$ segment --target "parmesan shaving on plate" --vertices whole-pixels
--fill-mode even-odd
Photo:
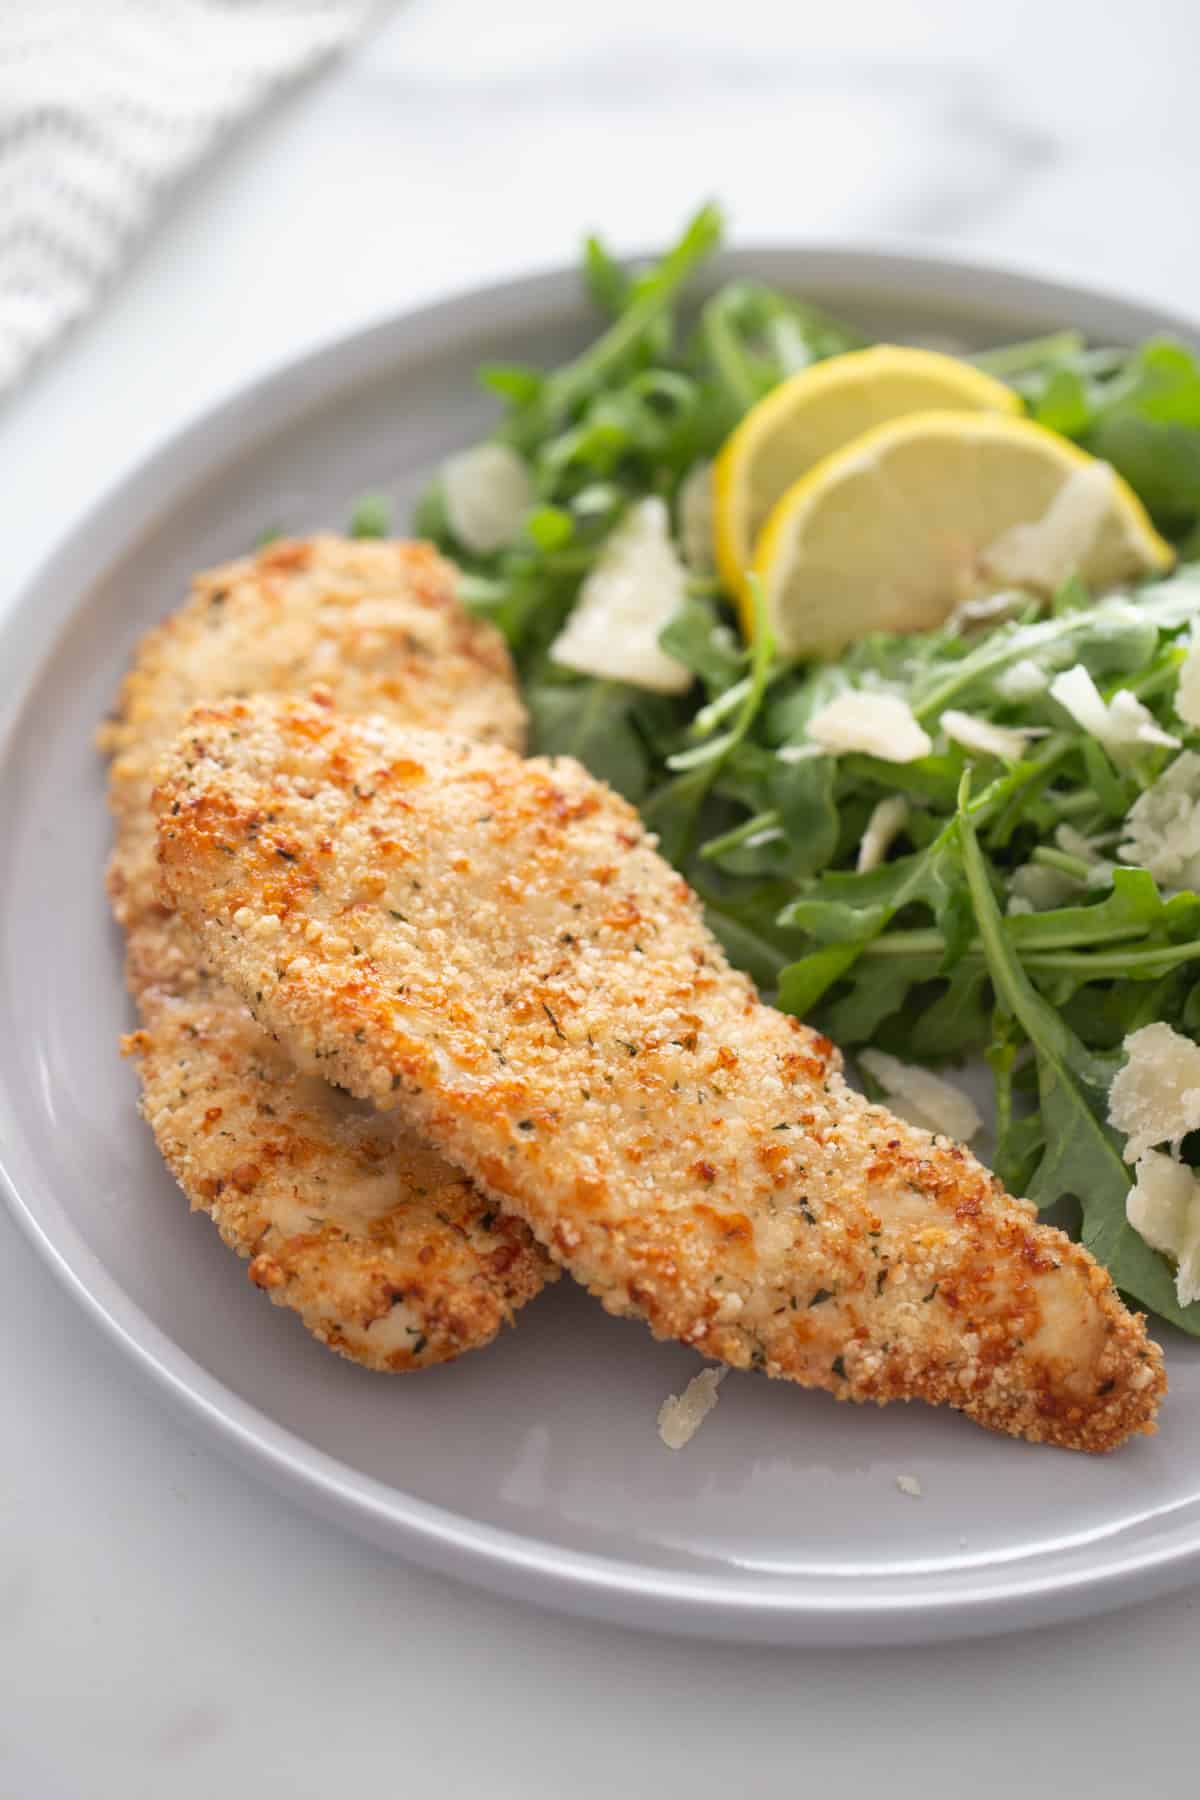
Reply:
[[[1111,1082],[1108,1104],[1109,1123],[1126,1137],[1124,1160],[1134,1164],[1152,1148],[1168,1141],[1177,1151],[1185,1135],[1200,1127],[1200,1046],[1161,1021],[1146,1025],[1125,1038],[1126,1061]]]
[[[965,712],[949,709],[941,715],[939,723],[948,738],[969,750],[1008,762],[1019,761],[1035,731],[1002,727]]]
[[[933,742],[917,721],[907,702],[895,695],[854,690],[839,695],[816,713],[807,724],[807,738],[830,754],[857,752],[898,764],[916,760],[930,754]]]
[[[1050,695],[1068,712],[1078,725],[1115,756],[1143,746],[1179,747],[1180,740],[1160,728],[1149,711],[1129,689],[1121,689],[1106,703],[1088,670],[1080,663],[1054,677],[1050,684]]]
[[[690,671],[658,646],[659,633],[682,607],[687,597],[687,571],[672,542],[668,510],[662,499],[652,496],[634,505],[613,533],[595,565],[582,584],[573,611],[549,652],[553,661],[581,673],[663,693],[684,693],[693,681]]]
[[[914,1125],[965,1143],[979,1130],[983,1120],[973,1102],[959,1089],[926,1069],[906,1064],[885,1052],[867,1048],[857,1055],[861,1067],[877,1081],[887,1095],[893,1111]]]
[[[509,446],[484,442],[451,457],[441,467],[441,484],[448,522],[459,543],[476,554],[488,555],[514,541],[535,498],[531,476],[522,458]]]
[[[1082,564],[1113,504],[1113,470],[1102,461],[1090,461],[1074,470],[1064,481],[1040,520],[1014,524],[982,552],[980,562],[988,574],[1004,582],[1054,593]]]
[[[1126,1200],[1126,1221],[1150,1247],[1176,1262],[1176,1292],[1180,1306],[1188,1306],[1200,1298],[1200,1182],[1189,1167],[1158,1151],[1148,1151],[1137,1160],[1136,1181]]]
[[[727,1367],[706,1367],[691,1379],[680,1395],[670,1395],[661,1405],[658,1414],[658,1427],[660,1438],[667,1447],[676,1450],[685,1447],[717,1404],[719,1385],[729,1371]]]
[[[1123,840],[1116,854],[1123,863],[1146,868],[1165,891],[1172,892],[1200,888],[1200,755],[1188,750],[1176,758],[1161,775],[1135,802],[1125,820]]]
[[[881,866],[897,836],[904,828],[909,816],[909,804],[904,795],[893,795],[879,801],[873,809],[861,839],[856,862],[856,871],[861,874]]]
[[[916,1498],[922,1496],[923,1491],[920,1481],[916,1476],[909,1474],[899,1474],[896,1478],[896,1487],[907,1496]]]

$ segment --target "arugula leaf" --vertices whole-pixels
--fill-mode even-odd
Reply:
[[[1034,1110],[1018,1116],[1014,1106],[1015,1077],[1019,1059],[1027,1049],[1027,1042],[1013,1017],[1001,1006],[995,1006],[992,1015],[992,1035],[986,1053],[993,1077],[995,1104],[995,1150],[992,1160],[995,1171],[1009,1192],[1016,1195],[1025,1194],[1044,1152],[1045,1136],[1040,1114]]]
[[[832,945],[809,953],[786,966],[779,975],[778,1004],[781,1010],[803,1019],[809,1018],[817,1005],[838,980],[855,964],[861,952],[861,943],[857,942]]]
[[[781,1009],[805,1017],[838,979],[846,974],[898,913],[911,904],[924,903],[940,916],[951,902],[956,880],[950,854],[952,843],[952,822],[928,849],[884,867],[865,877],[827,876],[817,886],[828,898],[800,899],[782,910],[780,924],[800,927],[834,942],[797,960],[781,973],[779,1002]],[[838,887],[856,882],[859,905],[842,903],[836,897]],[[863,905],[863,884],[871,898]]]
[[[757,582],[751,581],[751,595],[754,623],[751,646],[750,670],[733,723],[725,733],[666,758],[668,769],[679,771],[675,780],[651,794],[643,810],[648,823],[660,834],[664,855],[678,863],[690,855],[697,833],[700,811],[727,760],[747,736],[761,709],[774,653],[773,642]]]
[[[990,989],[986,968],[959,962],[940,995],[912,1021],[905,1019],[905,1049],[909,1057],[924,1061],[944,1061],[977,1049],[987,1041],[990,1013]]]
[[[873,1041],[885,1022],[902,1011],[914,986],[912,968],[900,960],[877,969],[870,980],[856,980],[840,995],[836,994],[818,1014],[821,1028],[838,1043],[853,1047]],[[800,997],[798,978],[789,971],[788,996],[794,1001]],[[783,1010],[800,1012],[798,1005],[781,1005]],[[810,1004],[803,1009],[811,1018],[812,1008]],[[805,964],[799,963],[793,966],[799,971]]]
[[[1200,1336],[1200,1303],[1180,1308],[1169,1264],[1134,1232],[1125,1219],[1125,1203],[1131,1184],[1118,1139],[1102,1115],[1115,1063],[1084,1048],[1059,1016],[1037,993],[1009,943],[967,807],[962,805],[958,817],[963,864],[996,997],[1028,1036],[1036,1056],[1043,1149],[1026,1191],[1040,1210],[1069,1195],[1079,1201],[1082,1212],[1082,1239],[1123,1291],[1192,1335]],[[1013,1157],[1012,1126],[1008,1126],[1008,1157]]]
[[[367,494],[360,497],[354,507],[349,528],[349,535],[354,538],[386,538],[391,529],[392,506],[388,497],[378,494]]]
[[[593,234],[586,238],[584,246],[583,277],[590,296],[601,309],[618,316],[628,303],[632,282],[626,270],[609,253],[598,237]]]
[[[710,203],[700,208],[688,223],[679,240],[655,268],[633,284],[626,303],[611,326],[585,352],[549,376],[534,399],[511,421],[507,435],[516,444],[535,442],[621,369],[662,319],[678,291],[697,265],[717,247],[724,227],[719,209]],[[612,282],[607,285],[610,298],[615,294]]]
[[[721,694],[733,686],[745,672],[746,656],[711,602],[698,598],[690,598],[659,633],[659,646],[703,681],[711,694]]]
[[[935,662],[913,682],[912,707],[919,721],[935,720],[946,707],[973,707],[984,701],[994,704],[1006,698],[996,682],[1017,663],[1031,661],[1049,673],[1080,661],[1096,679],[1141,669],[1155,648],[1158,631],[1174,624],[1177,596],[1173,592],[1164,604],[1152,588],[1135,604],[1125,597],[1116,597],[1031,623],[1016,622],[995,628],[976,648],[956,660]]]
[[[762,988],[770,990],[774,988],[781,970],[793,958],[796,947],[795,936],[778,926],[777,919],[782,899],[781,884],[765,883],[750,889],[729,890],[728,886],[717,889],[698,884],[698,891],[704,903],[707,922],[735,965],[745,969]]]
[[[476,374],[480,385],[494,393],[503,400],[519,406],[529,405],[538,399],[543,389],[545,377],[538,371],[522,365],[508,364],[487,364],[480,367]]]
[[[532,749],[536,754],[573,756],[635,804],[645,794],[650,762],[630,715],[639,697],[637,691],[614,682],[596,682],[545,684],[528,687],[524,695],[532,723]]]
[[[810,891],[784,909],[780,923],[800,927],[825,940],[865,943],[876,936],[907,906],[923,902],[938,917],[949,904],[957,883],[954,859],[949,853],[953,844],[953,825],[951,821],[928,848],[885,864],[866,874],[831,871],[816,882]]]
[[[839,814],[834,798],[835,765],[832,758],[819,757],[788,765],[774,758],[768,780],[769,798],[791,850],[789,873],[796,879],[824,869],[834,854],[839,834]]]
[[[945,753],[934,753],[905,764],[891,764],[864,754],[851,754],[840,758],[839,785],[842,792],[864,789],[877,796],[900,792],[927,806],[944,812],[953,809],[964,762],[962,753],[955,749]]]
[[[1006,934],[1018,952],[1076,949],[1089,944],[1113,943],[1147,934],[1154,927],[1166,928],[1172,915],[1152,876],[1145,869],[1118,867],[1113,874],[1110,896],[1091,904],[1066,906],[1043,912],[1013,916],[1004,921]]]
[[[1078,437],[1086,431],[1091,421],[1091,410],[1084,380],[1075,369],[1060,367],[1052,370],[1032,407],[1033,416],[1036,422],[1065,436]]]
[[[861,346],[864,341],[858,332],[818,310],[758,284],[739,282],[724,286],[702,309],[699,336],[705,356],[725,397],[731,424],[782,380],[817,360]]]
[[[1174,971],[1154,982],[1083,983],[1058,1005],[1070,1029],[1093,1049],[1118,1051],[1126,1037],[1144,1025],[1166,1018],[1176,1020],[1183,1029],[1194,1032],[1197,1027],[1189,1020],[1183,998],[1188,990],[1187,971]]]
[[[1132,413],[1123,413],[1101,420],[1089,435],[1089,449],[1112,465],[1130,482],[1156,519],[1182,530],[1200,515],[1200,430],[1193,426],[1159,421]]]
[[[1068,359],[1083,352],[1087,343],[1082,333],[1074,329],[1066,329],[978,353],[972,359],[977,367],[1003,380],[1012,380],[1019,376],[1044,369],[1055,371]]]
[[[827,759],[816,759],[801,765],[784,765],[768,758],[766,771],[757,771],[753,745],[734,752],[712,785],[712,793],[723,799],[745,800],[747,787],[754,787],[750,804],[772,800],[738,824],[699,844],[698,857],[729,875],[787,877],[792,882],[820,871],[835,854],[840,835],[838,810],[833,800],[833,773]]]

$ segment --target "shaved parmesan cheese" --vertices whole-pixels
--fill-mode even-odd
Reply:
[[[1200,638],[1193,632],[1192,642],[1180,670],[1176,701],[1176,711],[1181,720],[1194,727],[1200,727]]]
[[[681,1395],[670,1395],[662,1404],[658,1413],[659,1436],[667,1447],[676,1450],[683,1448],[691,1439],[717,1403],[719,1385],[729,1371],[726,1367],[706,1367],[691,1379]]]
[[[1012,525],[981,553],[981,564],[988,574],[1004,582],[1033,588],[1050,595],[1082,565],[1113,503],[1113,470],[1104,462],[1092,461],[1075,469],[1063,483],[1040,520]]]
[[[880,1050],[868,1049],[858,1054],[859,1063],[883,1088],[894,1111],[908,1122],[965,1143],[981,1128],[981,1116],[970,1098],[948,1082],[925,1069],[909,1065]]]
[[[1120,861],[1147,869],[1164,890],[1171,892],[1200,887],[1200,755],[1188,750],[1176,758],[1158,779],[1136,800],[1125,820],[1123,840],[1117,852]]]
[[[967,749],[981,754],[993,756],[1007,762],[1017,762],[1023,755],[1033,731],[1001,727],[965,712],[952,709],[942,713],[939,723],[942,729],[950,739]]]
[[[1109,714],[1120,736],[1125,742],[1160,746],[1179,749],[1182,740],[1160,728],[1147,708],[1129,689],[1120,689],[1109,702]]]
[[[1185,1134],[1200,1127],[1200,1046],[1161,1021],[1143,1027],[1125,1038],[1126,1061],[1111,1083],[1108,1102],[1109,1123],[1127,1138],[1123,1154],[1126,1162],[1137,1162],[1147,1151],[1167,1141],[1177,1150]]]
[[[1005,699],[1016,701],[1030,699],[1046,690],[1050,682],[1050,674],[1030,658],[1021,658],[998,676],[994,684],[996,692]]]
[[[691,469],[681,484],[677,499],[679,537],[683,558],[688,567],[699,574],[709,574],[714,569],[712,464],[702,461]]]
[[[909,814],[908,800],[902,795],[892,795],[878,802],[872,812],[860,843],[856,866],[858,874],[868,872],[882,865],[892,844],[907,822]]]
[[[609,540],[596,565],[582,583],[574,609],[550,651],[553,661],[582,673],[664,693],[683,693],[692,683],[690,670],[660,649],[657,637],[686,600],[687,572],[671,540],[667,507],[660,498],[650,497],[633,506]]]
[[[895,695],[854,690],[839,695],[808,720],[807,738],[828,753],[858,752],[899,764],[916,760],[931,753],[932,741],[917,721],[906,701]]]
[[[1008,908],[1009,912],[1052,910],[1079,896],[1081,883],[1064,871],[1034,863],[1020,865],[1014,870],[1010,882],[1010,890],[1013,896]],[[1017,907],[1016,900],[1024,904]]]
[[[1100,847],[1110,847],[1119,833],[1103,834],[1093,837],[1086,836],[1067,823],[1061,823],[1054,831],[1055,842],[1060,849],[1087,865],[1087,885],[1094,888],[1111,887],[1115,866],[1112,860],[1097,854]]]
[[[921,1497],[923,1492],[919,1479],[913,1475],[907,1474],[901,1474],[896,1476],[896,1487],[904,1494],[910,1497]]]
[[[478,554],[491,554],[514,540],[535,497],[531,477],[523,460],[511,447],[485,442],[453,456],[442,465],[441,480],[447,518],[456,539],[466,548]]]
[[[1005,621],[1030,604],[1029,595],[1019,592],[1003,590],[995,593],[968,598],[957,606],[952,616],[954,623],[965,629],[984,624],[992,625]]]
[[[1082,664],[1076,664],[1071,668],[1056,675],[1050,683],[1050,693],[1083,729],[1103,741],[1111,729],[1107,707],[1090,674]]]
[[[1050,694],[1067,711],[1080,727],[1116,756],[1143,746],[1179,747],[1180,740],[1163,731],[1148,710],[1129,689],[1121,689],[1106,704],[1087,669],[1080,663],[1054,677],[1050,684]]]
[[[1162,1153],[1150,1150],[1137,1161],[1136,1181],[1126,1200],[1126,1221],[1150,1247],[1176,1262],[1176,1291],[1180,1306],[1188,1306],[1200,1298],[1200,1181],[1189,1167]]]
[[[1096,854],[1098,848],[1113,841],[1109,833],[1093,837],[1087,836],[1066,822],[1062,822],[1055,828],[1054,837],[1056,845],[1067,853],[1087,862],[1094,862],[1099,860]]]

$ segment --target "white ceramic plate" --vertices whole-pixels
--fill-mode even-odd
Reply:
[[[656,1435],[656,1409],[700,1364],[680,1347],[655,1345],[637,1323],[612,1321],[567,1281],[537,1302],[494,1349],[412,1379],[372,1376],[332,1357],[258,1294],[202,1216],[190,1216],[135,1112],[135,1079],[116,1055],[116,1036],[131,1022],[100,882],[109,833],[92,736],[138,634],[183,596],[191,570],[243,551],[268,527],[339,526],[364,488],[391,492],[399,518],[438,459],[486,430],[490,413],[471,376],[483,359],[556,361],[596,329],[568,271],[470,295],[341,341],[253,385],[170,441],[79,524],[18,605],[0,641],[0,830],[5,874],[0,901],[0,1138],[9,1203],[35,1245],[92,1315],[229,1452],[326,1516],[423,1562],[512,1595],[653,1628],[788,1644],[885,1643],[1006,1629],[1098,1609],[1178,1583],[1200,1557],[1200,1349],[1170,1337],[1171,1393],[1160,1436],[1100,1461],[991,1438],[958,1417],[914,1407],[867,1412],[741,1374],[725,1382],[718,1411],[684,1454],[666,1451]],[[1188,328],[1124,303],[989,271],[870,253],[790,249],[727,257],[712,278],[751,273],[824,303],[883,335],[949,334],[979,345],[1072,323],[1107,341]],[[897,1489],[901,1473],[920,1479],[920,1499]]]

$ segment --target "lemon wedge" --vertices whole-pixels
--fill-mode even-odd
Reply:
[[[991,411],[1019,415],[1022,403],[1008,387],[956,357],[922,349],[882,345],[836,356],[807,368],[780,385],[752,408],[726,442],[714,470],[714,544],[720,576],[731,594],[744,598],[756,539],[771,509],[787,489],[821,459],[874,426],[912,412],[935,410]]]
[[[1097,591],[1171,567],[1175,553],[1153,527],[1137,495],[1111,467],[1030,420],[997,413],[936,411],[912,414],[875,427],[815,465],[778,500],[759,537],[753,562],[777,645],[784,654],[831,653],[873,631],[917,631],[937,626],[970,597],[1015,583],[1047,597],[1074,571]]]

